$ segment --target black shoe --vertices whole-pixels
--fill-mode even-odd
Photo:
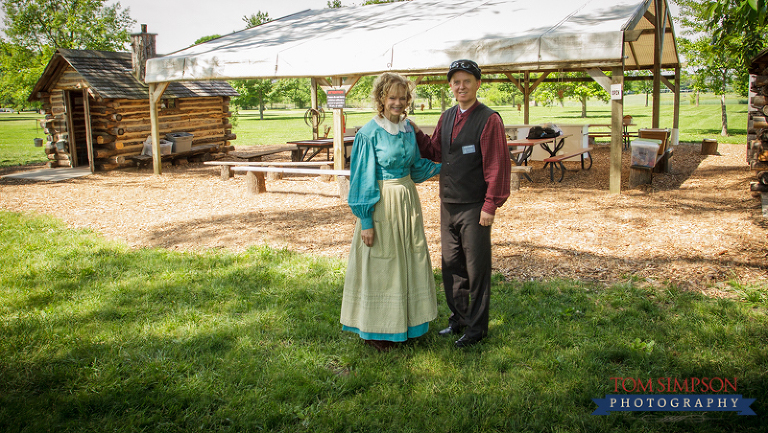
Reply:
[[[468,337],[465,333],[460,339],[455,342],[455,346],[458,348],[462,348],[469,347],[475,345],[481,341],[483,337],[476,338]]]
[[[458,330],[450,326],[440,331],[437,333],[441,336],[446,337],[448,336],[461,334],[461,331]]]

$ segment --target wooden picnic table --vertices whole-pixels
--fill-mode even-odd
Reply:
[[[524,161],[527,166],[527,161],[533,150],[533,146],[539,145],[541,147],[553,157],[561,150],[565,143],[565,138],[569,137],[573,134],[564,134],[556,137],[535,139],[524,139],[512,140],[507,142],[508,147],[527,146],[526,150],[531,149],[528,152],[521,155],[526,155]],[[546,163],[544,166],[545,169],[549,163]],[[521,165],[518,162],[517,165]]]
[[[288,144],[296,145],[299,150],[292,160],[297,161],[309,161],[323,150],[326,150],[327,154],[327,159],[331,161],[330,150],[333,149],[334,139],[332,138],[322,138],[324,139],[289,141]],[[354,140],[354,136],[344,136],[344,144],[351,144]],[[307,157],[307,154],[311,151],[313,152]],[[344,153],[346,159],[346,148]]]

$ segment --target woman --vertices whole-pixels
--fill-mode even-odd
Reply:
[[[374,84],[372,94],[378,114],[356,133],[352,150],[348,204],[357,219],[349,257],[341,310],[341,321],[344,330],[356,333],[369,344],[381,351],[389,350],[399,342],[425,335],[429,322],[437,317],[435,283],[424,231],[421,206],[414,182],[422,182],[439,173],[440,165],[421,158],[415,139],[414,127],[406,117],[406,111],[411,102],[411,83],[399,74],[383,73]]]

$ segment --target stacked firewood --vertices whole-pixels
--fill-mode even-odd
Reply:
[[[768,191],[768,70],[764,70],[764,75],[750,75],[750,106],[748,116],[748,128],[747,161],[752,169],[757,171],[757,176],[759,183],[753,184],[752,190],[757,191]]]

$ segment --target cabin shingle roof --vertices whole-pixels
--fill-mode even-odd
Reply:
[[[148,86],[135,78],[132,71],[132,64],[131,53],[88,50],[81,50],[59,49],[53,56],[33,91],[30,100],[37,100],[37,93],[46,90],[65,62],[72,66],[83,78],[88,84],[93,93],[105,99],[148,99]],[[171,82],[162,97],[169,98],[211,97],[226,96],[234,97],[240,95],[226,81],[189,81],[187,82]]]

